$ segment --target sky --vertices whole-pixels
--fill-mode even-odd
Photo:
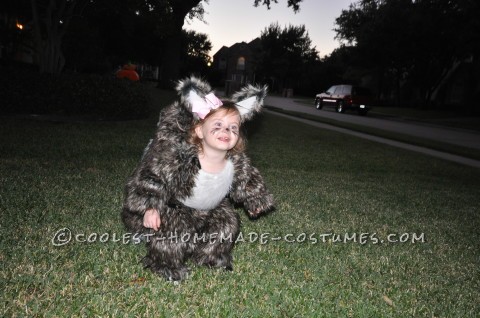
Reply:
[[[249,42],[259,36],[271,24],[277,22],[283,28],[291,24],[295,26],[305,25],[313,46],[315,46],[321,58],[329,54],[340,45],[339,41],[334,39],[336,34],[333,30],[335,26],[335,20],[341,13],[342,9],[348,9],[353,0],[303,0],[300,4],[300,11],[295,14],[292,8],[287,8],[287,0],[279,0],[277,4],[272,3],[270,11],[266,6],[253,7],[254,0],[209,0],[208,4],[204,3],[206,24],[198,19],[185,23],[184,28],[188,30],[194,30],[198,33],[207,33],[213,46],[209,55],[213,56],[222,46],[230,46],[238,42]]]

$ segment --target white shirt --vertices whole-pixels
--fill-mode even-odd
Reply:
[[[218,206],[228,193],[232,184],[234,175],[234,167],[231,160],[227,160],[225,167],[220,173],[208,173],[201,169],[199,171],[195,179],[195,184],[192,190],[192,195],[185,199],[179,201],[189,207],[200,210],[209,210]]]

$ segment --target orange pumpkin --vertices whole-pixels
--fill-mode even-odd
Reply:
[[[136,69],[136,65],[132,64],[124,64],[121,70],[117,71],[116,76],[118,79],[126,78],[132,81],[137,81],[140,79],[138,73],[134,70]]]
[[[123,67],[122,68],[126,70],[136,70],[136,65],[134,64],[129,64],[131,63],[123,65]]]

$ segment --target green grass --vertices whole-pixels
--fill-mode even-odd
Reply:
[[[248,126],[250,156],[263,175],[276,200],[277,211],[252,223],[242,212],[243,241],[234,250],[235,264],[233,273],[192,266],[191,277],[179,285],[174,285],[141,268],[139,262],[145,253],[144,246],[112,242],[71,242],[63,246],[54,246],[51,239],[60,228],[68,227],[74,235],[95,233],[122,236],[125,232],[119,218],[124,184],[155,128],[155,120],[100,123],[54,123],[0,118],[0,265],[0,317],[44,316],[49,317],[109,316],[114,317],[476,317],[480,311],[479,222],[480,171],[475,169],[301,124],[271,115],[265,115]],[[321,241],[321,234],[367,233],[372,239],[366,243]],[[375,239],[386,240],[391,233],[423,234],[425,241],[375,244]],[[249,232],[286,238],[266,243],[250,242]],[[307,236],[305,242],[288,242],[294,238],[302,239],[302,232]],[[315,245],[310,236],[319,240]]]

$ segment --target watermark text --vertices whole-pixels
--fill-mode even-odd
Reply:
[[[295,243],[304,244],[357,244],[364,245],[369,244],[373,245],[388,244],[411,244],[426,243],[425,233],[406,232],[404,233],[392,233],[381,235],[376,232],[331,233],[298,233],[276,234],[268,232],[250,232],[246,233],[240,232],[238,236],[234,237],[232,233],[181,233],[173,232],[149,234],[131,233],[95,233],[97,232],[86,233],[82,232],[74,233],[67,226],[56,231],[51,240],[52,245],[59,246],[75,243],[85,244],[100,243],[137,244],[145,242],[164,242],[170,244],[195,244],[206,243],[213,244],[218,242],[251,243],[261,244],[262,245],[277,242]]]

